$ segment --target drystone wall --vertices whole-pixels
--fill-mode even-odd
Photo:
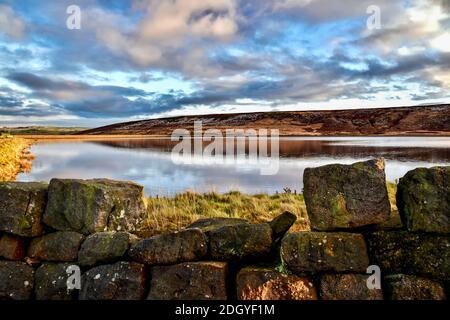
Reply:
[[[386,185],[383,159],[345,165],[331,165],[304,170],[304,195],[312,231],[288,232],[297,217],[287,211],[268,223],[253,224],[241,219],[220,218],[199,220],[183,230],[142,239],[134,235],[148,215],[142,186],[133,183],[101,179],[91,180],[53,179],[50,183],[0,183],[0,299],[32,299],[44,300],[167,299],[328,300],[367,299],[446,299],[450,279],[450,167],[421,168],[409,172],[399,181],[397,199],[401,222],[393,224]]]

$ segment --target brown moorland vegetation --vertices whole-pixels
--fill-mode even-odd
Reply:
[[[278,129],[281,136],[315,136],[322,135],[327,136],[338,135],[343,136],[350,135],[354,136],[369,135],[450,135],[450,104],[441,105],[406,107],[338,110],[328,111],[294,111],[250,113],[185,116],[137,121],[115,124],[94,129],[83,131],[77,134],[90,135],[161,135],[170,136],[174,130],[182,128],[192,131],[195,121],[202,121],[203,131],[212,128],[222,130],[231,129]]]

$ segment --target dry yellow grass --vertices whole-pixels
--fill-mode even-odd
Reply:
[[[212,192],[201,194],[190,192],[179,194],[174,197],[161,197],[148,199],[148,216],[142,228],[141,233],[142,236],[149,236],[168,231],[180,230],[198,219],[216,217],[241,218],[246,219],[252,222],[267,222],[285,211],[289,211],[297,215],[297,221],[292,230],[309,230],[309,225],[303,196],[290,193],[285,193],[273,195],[246,195],[235,191],[222,194]]]
[[[19,172],[29,170],[31,167],[31,161],[33,157],[27,149],[31,145],[27,140],[20,138],[9,136],[0,136],[0,181],[13,181],[16,177]]]
[[[261,194],[259,195],[248,195],[234,191],[223,194],[212,192],[201,194],[190,192],[179,194],[173,197],[153,197],[147,199],[148,207],[148,215],[140,231],[140,236],[147,237],[169,231],[175,231],[180,230],[195,221],[202,218],[224,217],[233,218],[242,218],[254,223],[265,222],[269,221],[285,211],[289,211],[293,213],[297,216],[297,220],[290,231],[305,231],[310,230],[306,207],[303,196],[291,193],[282,193],[274,195]],[[387,187],[392,209],[392,218],[388,224],[398,223],[399,218],[395,201],[396,185],[393,183],[387,183]]]

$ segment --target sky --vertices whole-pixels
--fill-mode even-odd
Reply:
[[[49,125],[94,127],[117,122],[191,114],[296,110],[314,110],[401,106],[450,102],[450,0],[149,0],[0,0],[0,126]],[[70,10],[76,5],[80,12]]]

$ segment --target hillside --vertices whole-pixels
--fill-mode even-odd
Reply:
[[[440,105],[408,107],[322,111],[297,111],[254,113],[224,114],[193,116],[183,116],[168,118],[137,121],[115,124],[80,132],[80,134],[98,135],[102,134],[115,135],[124,134],[131,135],[135,134],[144,135],[170,135],[174,129],[185,128],[192,131],[194,121],[202,121],[204,129],[213,128],[223,130],[229,128],[280,129],[280,135],[288,136],[301,135],[311,136],[316,135],[450,135],[450,104]]]

